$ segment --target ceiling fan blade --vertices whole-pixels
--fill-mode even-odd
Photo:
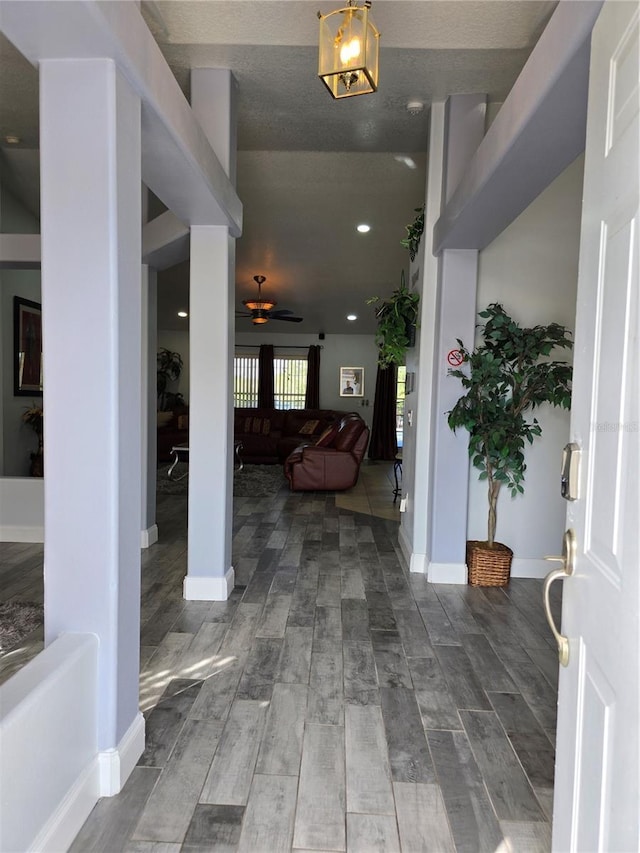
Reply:
[[[276,309],[278,310],[268,312],[271,318],[276,318],[280,317],[284,315],[290,315],[294,313],[288,309]]]
[[[299,317],[287,316],[274,316],[271,313],[270,319],[283,321],[294,322],[298,323],[303,321],[303,318]]]
[[[253,315],[249,312],[244,312],[236,311],[235,314],[236,317],[250,317]]]

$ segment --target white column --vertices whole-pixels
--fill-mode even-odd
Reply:
[[[446,356],[457,347],[457,338],[472,348],[475,330],[478,251],[472,250],[445,250],[440,257],[438,323],[436,340],[434,372],[434,404],[431,424],[433,457],[431,487],[431,528],[428,571],[428,577],[431,582],[466,583],[465,546],[466,542],[469,464],[468,451],[468,435],[463,430],[454,435],[447,425],[447,413],[461,394],[460,383],[448,376],[451,365]],[[486,101],[484,95],[457,95],[449,98],[446,105],[445,124],[446,129],[444,183],[444,204],[450,199],[469,161],[484,136]]]
[[[432,104],[423,243],[417,264],[421,293],[419,340],[415,353],[409,353],[407,369],[416,372],[416,395],[409,395],[405,404],[413,419],[405,433],[405,476],[403,489],[408,495],[407,510],[401,518],[400,543],[413,571],[427,573],[431,582],[466,583],[465,554],[467,518],[468,462],[466,435],[454,435],[448,428],[446,414],[460,394],[456,382],[448,376],[447,353],[457,346],[456,337],[472,346],[476,313],[477,252],[447,250],[438,257],[433,256],[433,228],[484,133],[485,99],[480,95],[460,95]]]
[[[102,758],[103,793],[118,790],[144,747],[144,722],[138,710],[140,574],[141,469],[140,102],[110,60],[49,60],[40,62],[40,98],[45,445],[45,637],[47,645],[62,632],[93,632],[99,639],[97,702],[99,716],[97,739]]]
[[[433,458],[432,423],[434,407],[434,369],[438,323],[439,287],[439,259],[432,255],[432,234],[442,206],[445,134],[445,102],[432,102],[429,127],[427,180],[425,198],[425,226],[417,258],[412,265],[412,282],[415,268],[416,287],[421,293],[417,341],[416,349],[407,351],[407,371],[415,372],[415,392],[408,395],[405,402],[405,415],[403,445],[403,494],[407,496],[406,510],[401,517],[399,541],[412,572],[427,574],[432,498],[431,486]]]
[[[157,334],[157,271],[143,263],[141,270],[141,283],[142,315],[141,319],[142,343],[141,351],[142,355],[141,376],[142,383],[141,400],[142,413],[141,432],[142,489],[141,494],[141,548],[147,548],[158,540],[158,530],[156,522],[157,431],[157,395],[156,372]]]
[[[188,537],[188,573],[184,583],[184,598],[225,600],[233,589],[234,577],[231,559],[233,433],[231,398],[231,373],[233,336],[230,297],[234,282],[233,241],[225,227],[191,227],[190,347],[189,492]]]
[[[184,583],[184,598],[225,600],[234,587],[234,574],[231,562],[233,451],[232,373],[234,338],[235,260],[235,242],[226,227],[191,226],[190,298],[190,427],[189,436],[190,458],[188,538],[188,573]],[[236,130],[236,83],[230,71],[223,69],[195,69],[192,73],[192,108],[221,164],[233,183],[235,178]]]

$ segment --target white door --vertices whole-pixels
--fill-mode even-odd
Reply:
[[[575,574],[564,582],[562,631],[569,639],[570,659],[560,676],[553,842],[554,851],[609,851],[615,853],[640,850],[639,823],[639,694],[640,526],[639,503],[639,310],[638,306],[639,152],[639,3],[608,0],[593,30],[585,166],[585,177],[575,342],[571,439],[583,449],[578,501],[568,504],[567,526],[575,532],[577,547]]]

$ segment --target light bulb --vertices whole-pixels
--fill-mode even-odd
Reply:
[[[361,49],[360,40],[358,37],[353,37],[348,43],[343,44],[340,50],[340,59],[343,65],[347,65],[360,56]]]

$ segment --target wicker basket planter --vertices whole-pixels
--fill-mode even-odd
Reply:
[[[466,561],[468,569],[468,581],[470,585],[485,587],[499,587],[508,585],[510,577],[510,572],[513,555],[512,550],[502,543],[494,542],[493,546],[489,547],[486,541],[468,540],[466,548]]]

